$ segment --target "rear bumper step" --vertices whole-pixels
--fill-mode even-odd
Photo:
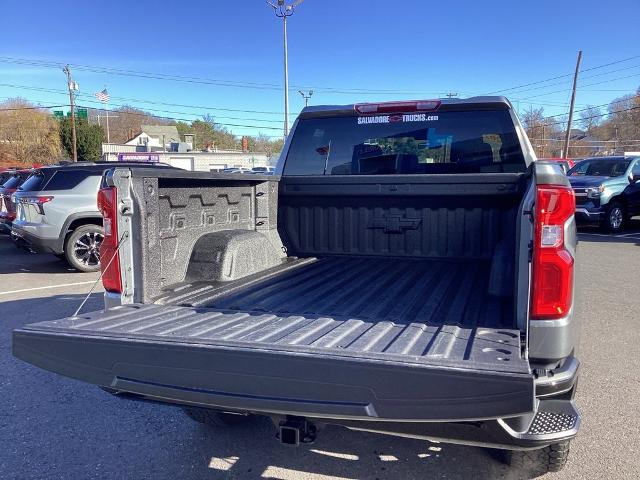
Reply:
[[[539,402],[535,415],[525,415],[521,417],[513,417],[507,420],[502,419],[479,422],[442,422],[420,423],[343,421],[338,424],[353,430],[394,435],[403,437],[487,447],[520,450],[535,449],[574,438],[578,432],[582,420],[573,400],[544,400]],[[525,431],[519,432],[508,426],[508,422],[517,423],[522,420],[525,425]]]

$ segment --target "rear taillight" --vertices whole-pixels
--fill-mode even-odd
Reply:
[[[100,262],[102,273],[102,280],[105,290],[110,292],[121,293],[122,291],[120,265],[118,250],[119,242],[117,224],[117,190],[113,187],[99,189],[97,200],[98,207],[103,216],[104,238],[100,247]]]
[[[575,197],[573,191],[570,187],[558,186],[541,186],[537,188],[535,211],[534,245],[532,263],[532,282],[531,315],[532,319],[556,319],[567,315],[571,307],[572,298],[574,259],[572,253],[565,246],[565,228],[575,211]]]
[[[44,208],[44,204],[45,204],[53,200],[55,198],[52,196],[26,196],[24,197],[13,197],[15,198],[19,198],[19,201],[22,203],[33,205],[36,210],[38,214],[43,215],[45,214]]]

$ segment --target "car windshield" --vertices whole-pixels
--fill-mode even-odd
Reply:
[[[365,175],[478,173],[521,172],[527,169],[512,119],[507,110],[488,110],[484,111],[455,111],[428,113],[313,118],[300,120],[293,136],[291,146],[287,156],[284,171],[285,175]]]
[[[619,159],[597,159],[583,160],[571,169],[567,174],[569,176],[591,176],[614,177],[624,175],[630,163],[630,159],[621,158]]]

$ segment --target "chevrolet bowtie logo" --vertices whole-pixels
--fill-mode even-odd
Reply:
[[[368,223],[367,228],[376,229],[383,229],[385,233],[402,233],[406,230],[415,230],[421,225],[421,219],[417,218],[406,218],[405,216],[398,214],[388,214],[381,217],[372,218]]]

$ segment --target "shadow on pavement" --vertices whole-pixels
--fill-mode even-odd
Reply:
[[[74,294],[2,302],[0,306],[3,320],[0,324],[0,376],[3,386],[0,409],[12,422],[0,422],[0,438],[9,446],[0,457],[0,470],[3,478],[232,478],[325,479],[331,477],[354,479],[412,479],[443,478],[504,479],[527,478],[499,463],[484,449],[350,431],[339,427],[329,426],[322,430],[314,444],[293,448],[280,445],[275,438],[275,429],[268,419],[258,416],[243,426],[215,429],[191,421],[178,407],[119,399],[95,387],[36,368],[11,356],[11,330],[30,323],[70,316],[85,296]],[[92,294],[83,312],[102,308],[101,294]]]
[[[622,231],[617,234],[610,234],[596,227],[579,227],[578,232],[578,237],[581,242],[604,243],[632,243],[640,246],[640,218],[635,217],[630,220]]]
[[[0,235],[0,274],[31,273],[41,273],[52,274],[78,272],[68,265],[66,261],[51,254],[39,253],[34,253],[21,249],[16,248],[10,238],[6,235]]]

